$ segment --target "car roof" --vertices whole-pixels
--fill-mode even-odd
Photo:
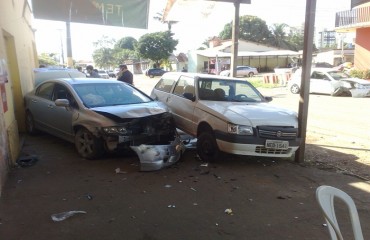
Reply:
[[[244,81],[245,83],[245,80],[223,76],[210,74],[199,73],[183,72],[166,72],[162,77],[162,78],[168,76],[175,76],[177,77],[182,76],[186,76],[196,78],[196,77],[203,78],[209,78],[226,80],[225,79],[240,81]]]
[[[316,67],[318,68],[314,67],[312,69],[311,67],[311,72],[315,71],[328,72],[340,72],[340,71],[334,68],[330,68]],[[299,70],[298,68],[295,72],[295,73],[300,72],[302,71],[301,67]]]
[[[111,79],[93,78],[58,78],[56,79],[52,79],[44,81],[47,82],[63,82],[70,85],[86,84],[95,83],[105,83],[103,84],[110,83],[120,83],[122,82],[115,80],[117,79]]]
[[[84,73],[80,72],[76,69],[55,68],[36,68],[32,71],[34,71],[35,87],[36,86],[45,81],[50,79],[63,78],[86,78],[86,76]]]

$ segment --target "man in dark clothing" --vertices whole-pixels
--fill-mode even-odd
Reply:
[[[132,85],[133,85],[133,74],[127,69],[127,65],[120,65],[119,68],[120,68],[120,72],[117,75],[117,80],[120,81],[128,83]]]
[[[94,69],[92,65],[88,65],[86,68],[88,75],[87,77],[94,78],[101,78],[101,76],[97,73],[99,72],[94,71]]]

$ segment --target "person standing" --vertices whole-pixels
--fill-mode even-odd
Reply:
[[[133,74],[127,69],[127,65],[123,64],[121,65],[119,65],[120,71],[117,75],[117,80],[120,81],[125,82],[129,84],[133,85]]]
[[[92,78],[101,78],[101,76],[97,73],[99,72],[94,71],[94,69],[92,65],[88,65],[86,68],[88,75],[87,77]]]

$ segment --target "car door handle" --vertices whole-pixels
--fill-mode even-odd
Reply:
[[[48,108],[54,108],[54,107],[51,103],[50,105],[49,103]]]
[[[37,103],[37,100],[32,99],[31,101],[34,103]]]

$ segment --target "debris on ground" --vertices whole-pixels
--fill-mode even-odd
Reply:
[[[123,171],[122,172],[120,168],[116,168],[115,170],[116,174],[125,174],[128,172]]]
[[[226,208],[224,212],[229,215],[233,215],[233,213],[232,209],[228,208],[227,210]]]
[[[39,159],[35,156],[22,156],[24,157],[19,157],[16,162],[19,166],[24,167],[29,167],[34,165],[38,160]]]
[[[84,211],[66,211],[68,212],[63,212],[55,214],[52,214],[51,217],[54,222],[59,222],[64,220],[70,217],[80,213],[82,214],[86,214],[86,212]]]

